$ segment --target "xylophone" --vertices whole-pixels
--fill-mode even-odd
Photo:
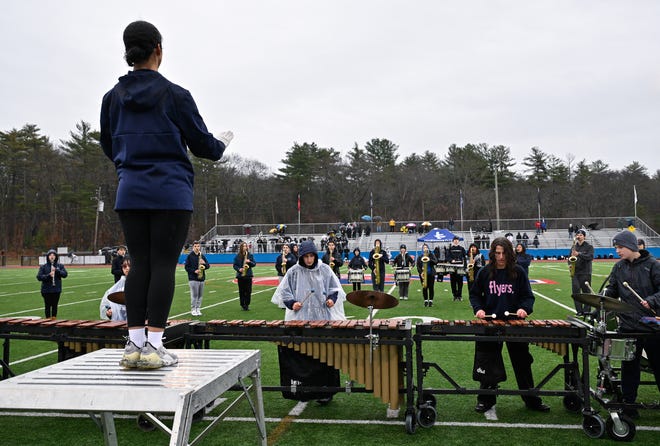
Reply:
[[[468,273],[466,267],[462,264],[439,263],[435,265],[435,270],[437,274],[445,275],[451,273],[464,274]]]
[[[126,321],[47,319],[27,317],[14,317],[12,318],[0,318],[0,338],[5,339],[3,353],[3,360],[5,364],[9,364],[9,339],[16,339],[55,341],[58,345],[58,362],[103,348],[123,348],[126,342],[127,328]],[[185,333],[187,332],[190,321],[184,320],[169,320],[164,335],[164,342],[170,348],[183,346]],[[4,370],[3,378],[8,378],[8,370]]]
[[[586,334],[585,329],[566,320],[526,320],[514,319],[506,320],[490,319],[460,320],[437,320],[417,325],[417,332],[421,334],[438,335],[461,335],[513,337],[527,339],[527,341],[563,356],[568,355],[568,346],[576,339],[583,338]]]
[[[513,319],[507,320],[489,318],[470,320],[436,320],[417,324],[415,336],[418,399],[417,404],[419,414],[416,420],[423,427],[433,426],[436,418],[434,394],[454,394],[458,395],[473,394],[540,395],[563,396],[565,408],[576,412],[582,409],[583,414],[592,413],[589,400],[589,362],[587,329],[583,326],[566,320],[525,320]],[[542,346],[562,356],[563,362],[554,366],[543,379],[537,380],[536,388],[527,390],[491,389],[468,388],[460,385],[437,363],[424,361],[423,352],[423,343],[432,341],[526,342]],[[449,384],[451,388],[424,388],[424,379],[428,377],[430,369],[434,369],[440,373]],[[545,390],[544,388],[560,370],[564,370],[564,388],[560,390]],[[581,346],[583,374],[579,371],[578,351]],[[414,426],[407,431],[414,430]]]
[[[399,394],[404,388],[403,382],[405,373],[410,381],[405,388],[412,391],[412,345],[411,322],[406,320],[373,319],[371,325],[373,333],[378,335],[374,343],[367,336],[369,332],[369,320],[319,321],[214,320],[206,322],[195,322],[190,325],[189,342],[205,341],[208,349],[208,339],[233,340],[269,341],[312,357],[347,374],[351,380],[363,385],[365,390],[372,393],[395,410],[399,408],[400,401]],[[404,355],[402,347],[406,347],[405,360]]]

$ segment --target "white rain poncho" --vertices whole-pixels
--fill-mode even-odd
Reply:
[[[302,308],[297,311],[286,308],[285,320],[346,320],[343,305],[346,298],[346,294],[338,279],[329,266],[321,262],[317,262],[315,268],[309,269],[298,264],[289,269],[274,294],[271,301],[276,305],[280,305],[284,302],[293,300],[302,303]],[[329,309],[326,304],[328,297],[336,292],[338,293],[335,305]]]
[[[125,282],[126,276],[121,276],[121,278],[109,289],[104,293],[100,305],[100,318],[103,320],[108,320],[106,313],[106,311],[109,307],[112,311],[112,321],[122,321],[126,320],[126,306],[112,302],[108,298],[109,295],[115,292],[124,291]]]

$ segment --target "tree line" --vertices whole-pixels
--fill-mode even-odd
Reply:
[[[494,192],[497,179],[500,219],[537,218],[537,202],[541,200],[543,216],[555,218],[613,216],[630,216],[633,212],[633,184],[638,195],[637,214],[655,228],[660,225],[660,170],[651,173],[636,160],[618,170],[599,160],[578,160],[570,154],[565,160],[534,146],[520,162],[515,160],[506,146],[481,143],[423,152],[401,157],[398,145],[387,139],[374,138],[361,147],[356,144],[343,154],[336,149],[320,147],[313,142],[296,143],[284,152],[280,168],[274,171],[260,161],[229,152],[218,163],[191,157],[196,174],[194,213],[190,231],[191,239],[205,232],[215,224],[217,196],[218,225],[293,223],[298,221],[297,198],[302,202],[301,223],[357,221],[363,215],[372,212],[387,220],[410,221],[459,219],[461,208],[465,220],[494,220],[496,215]],[[98,131],[82,120],[67,140],[54,143],[33,124],[0,133],[0,249],[8,253],[35,254],[55,246],[67,246],[76,251],[94,251],[103,246],[120,244],[123,240],[117,214],[113,211],[117,181],[114,167],[101,150]],[[104,203],[103,212],[96,212],[99,199]]]

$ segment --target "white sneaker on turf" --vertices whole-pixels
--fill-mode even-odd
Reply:
[[[162,345],[157,349],[148,341],[142,349],[139,360],[137,362],[137,367],[143,369],[155,369],[176,364],[178,361],[178,357],[174,354],[165,349]]]
[[[122,357],[119,363],[119,365],[125,368],[136,368],[141,355],[142,348],[137,346],[136,344],[129,340],[128,340]]]

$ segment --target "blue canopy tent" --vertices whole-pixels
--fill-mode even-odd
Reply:
[[[455,235],[447,229],[442,229],[434,228],[424,235],[424,236],[417,239],[418,242],[451,242]],[[459,240],[463,241],[463,238],[459,236]]]

